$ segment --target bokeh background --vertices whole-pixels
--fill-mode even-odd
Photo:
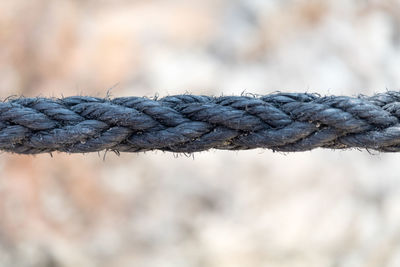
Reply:
[[[54,153],[34,156],[0,154],[0,266],[39,267],[113,266],[168,267],[237,267],[242,266],[317,267],[400,266],[400,155],[372,153],[355,150],[337,151],[316,149],[310,152],[286,154],[262,150],[231,152],[213,150],[188,156],[159,152],[120,155],[99,153],[70,155]],[[56,97],[75,95],[110,96],[161,96],[183,93],[226,95],[245,93],[267,94],[276,91],[350,95],[367,94],[400,89],[400,1],[394,0],[147,0],[33,0],[1,0],[0,5],[0,99],[13,95]]]

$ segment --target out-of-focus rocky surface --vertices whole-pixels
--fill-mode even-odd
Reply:
[[[333,151],[317,149],[311,152],[288,154],[259,150],[236,152],[214,151],[198,153],[193,157],[159,152],[117,155],[100,153],[71,155],[62,154],[29,156],[0,154],[0,266],[36,267],[115,266],[169,267],[276,266],[282,267],[315,266],[349,267],[400,266],[400,155],[371,153],[364,151]],[[109,88],[112,96],[162,96],[179,93],[211,94],[270,93],[274,91],[316,92],[322,94],[367,94],[400,88],[400,1],[296,0],[202,0],[134,1],[0,0],[0,96],[2,100],[11,95],[58,97],[81,94],[106,97]]]

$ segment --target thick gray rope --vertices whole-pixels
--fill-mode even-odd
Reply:
[[[223,96],[219,97],[188,95],[169,96],[159,99],[152,99],[144,97],[126,97],[111,99],[78,96],[59,99],[49,98],[26,98],[8,99],[0,103],[0,150],[23,154],[33,154],[57,151],[73,153],[81,153],[108,150],[119,152],[136,152],[152,150],[159,150],[175,152],[193,152],[212,149],[240,150],[258,148],[266,148],[278,151],[304,151],[320,147],[338,149],[357,147],[386,152],[400,152],[400,92],[386,92],[369,97],[365,96],[352,97],[344,96],[323,96],[305,93],[276,93],[263,96]]]

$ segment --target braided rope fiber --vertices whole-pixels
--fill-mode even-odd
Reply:
[[[51,98],[26,98],[8,99],[0,103],[0,150],[22,154],[34,154],[58,151],[72,153],[82,153],[106,150],[118,152],[136,152],[152,150],[159,150],[175,152],[193,152],[211,149],[238,150],[264,148],[286,152],[311,150],[318,147],[337,149],[354,148],[363,148],[386,152],[400,152],[400,92],[386,92],[372,96],[324,96],[306,93],[277,93],[261,96],[224,96],[218,97],[191,95],[177,95],[151,99],[144,97],[100,98],[81,96],[68,97],[59,99]]]

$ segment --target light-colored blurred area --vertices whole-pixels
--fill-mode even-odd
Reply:
[[[116,155],[112,153],[64,154],[21,156],[4,153],[0,155],[0,267],[92,267],[96,266],[131,267],[240,267],[245,266],[300,267],[365,267],[400,267],[400,155],[353,150],[338,151],[318,149],[310,152],[286,154],[262,150],[231,152],[214,150],[187,156],[160,152]],[[226,95],[246,93],[267,94],[275,91],[357,95],[400,89],[400,2],[396,0],[201,0],[117,0],[113,1],[99,0],[1,0],[0,5],[0,98],[4,99],[11,95],[58,97],[74,95],[110,96],[162,96],[183,93]]]

